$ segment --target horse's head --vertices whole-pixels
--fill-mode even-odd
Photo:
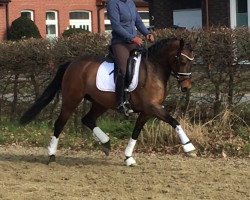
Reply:
[[[156,67],[159,66],[163,68],[165,72],[163,73],[167,73],[167,76],[171,74],[176,78],[179,84],[181,91],[185,92],[191,88],[191,65],[194,58],[192,49],[190,45],[184,43],[183,39],[180,40],[176,39],[164,39],[157,42],[148,49],[149,55],[149,57]]]
[[[173,50],[172,59],[168,59],[170,60],[170,65],[172,70],[171,73],[177,80],[179,84],[181,91],[185,92],[191,88],[191,66],[192,62],[194,59],[192,48],[188,45],[185,45],[183,39],[180,39],[177,44],[177,48],[173,48]]]

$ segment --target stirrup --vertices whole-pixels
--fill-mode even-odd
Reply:
[[[118,112],[124,114],[126,115],[124,116],[129,116],[130,113],[133,113],[133,110],[126,107],[125,103],[120,104],[117,108]]]
[[[130,104],[129,101],[126,101],[125,100],[124,105],[126,109],[127,114],[129,114],[134,112],[133,109],[132,109]]]

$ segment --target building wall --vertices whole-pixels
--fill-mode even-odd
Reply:
[[[46,11],[51,10],[57,11],[58,13],[59,35],[65,30],[66,30],[69,25],[69,12],[72,11],[77,10],[81,10],[90,11],[92,16],[92,29],[93,33],[98,31],[97,22],[97,14],[96,1],[94,0],[70,0],[66,1],[58,0],[42,0],[44,1],[38,0],[12,0],[9,5],[10,21],[10,25],[16,18],[20,17],[20,14],[22,10],[33,10],[34,12],[34,21],[38,27],[42,36],[45,37],[46,33],[46,27],[45,23],[46,21],[46,14],[45,16]]]
[[[105,32],[104,19],[104,14],[105,10],[104,6],[101,6],[106,0],[102,0],[98,1],[100,4],[99,8],[96,4],[96,0],[36,0],[12,0],[9,4],[9,26],[16,19],[21,16],[21,11],[26,10],[32,10],[34,13],[34,22],[38,27],[42,37],[46,37],[46,11],[51,10],[58,12],[58,22],[59,36],[66,30],[69,25],[69,12],[71,11],[80,10],[89,11],[91,12],[92,32],[96,33],[97,32]],[[147,5],[144,1],[140,0],[135,0],[136,5],[138,5],[138,10],[148,10]],[[5,39],[5,37],[3,37],[3,33],[6,32],[6,24],[0,23],[0,40]],[[4,23],[6,22],[5,17],[5,10],[0,6],[0,19],[4,19]],[[98,21],[98,15],[101,18]]]
[[[209,25],[212,26],[219,26],[221,25],[230,27],[230,1],[228,0],[208,0],[208,5],[209,21]]]
[[[172,14],[171,9],[172,2],[169,0],[151,0],[149,3],[150,20],[151,24],[152,25],[156,28],[164,28],[172,26],[173,22]]]
[[[205,0],[150,0],[149,4],[149,8],[151,24],[155,26],[155,28],[165,28],[172,27],[173,25],[173,10],[184,9],[188,9],[201,8],[202,10],[202,22],[204,27],[206,24],[206,13]],[[215,26],[222,25],[229,26],[230,24],[230,5],[229,0],[208,0],[209,25],[211,26]]]
[[[172,27],[173,25],[173,10],[183,9],[187,9],[200,8],[202,0],[164,0],[166,1],[160,0],[151,0],[149,3],[150,16],[151,24],[155,26],[155,28],[161,28]]]
[[[6,5],[0,5],[0,20],[1,18],[0,27],[0,41],[6,39]]]

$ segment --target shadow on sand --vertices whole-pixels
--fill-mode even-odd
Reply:
[[[62,165],[65,166],[85,166],[89,165],[100,166],[115,166],[113,165],[121,166],[121,161],[120,164],[116,162],[109,156],[110,157],[105,156],[101,156],[101,152],[100,155],[88,155],[84,157],[78,157],[67,155],[58,155],[56,158],[56,164]],[[19,163],[25,162],[30,163],[34,163],[47,165],[48,163],[49,157],[45,155],[33,155],[35,154],[20,155],[8,153],[0,153],[0,162],[3,162],[7,161],[8,162]],[[49,165],[53,164],[54,163],[50,163]]]

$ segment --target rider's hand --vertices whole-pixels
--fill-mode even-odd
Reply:
[[[137,44],[138,46],[142,46],[143,42],[141,38],[137,36],[135,37],[131,40],[134,44]]]
[[[147,41],[150,42],[154,42],[155,41],[154,36],[153,34],[148,34],[146,37]]]

